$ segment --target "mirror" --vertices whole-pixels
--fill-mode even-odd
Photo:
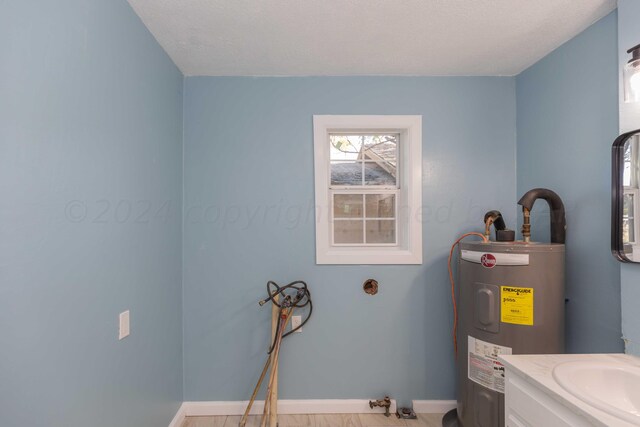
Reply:
[[[620,135],[614,142],[612,149],[612,212],[611,247],[613,256],[621,262],[633,262],[640,263],[640,129]]]

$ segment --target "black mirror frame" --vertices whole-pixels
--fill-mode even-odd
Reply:
[[[622,242],[622,222],[623,200],[624,191],[623,184],[623,176],[624,170],[622,166],[624,159],[624,147],[626,142],[633,136],[640,133],[640,129],[628,132],[617,137],[612,146],[612,172],[611,227],[611,250],[612,254],[619,262],[630,263],[638,262],[628,259],[624,252],[624,246]]]

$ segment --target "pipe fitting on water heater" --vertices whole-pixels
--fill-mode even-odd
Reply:
[[[491,240],[490,239],[490,234],[491,226],[494,225],[496,241],[501,242],[513,242],[515,239],[515,231],[507,228],[504,220],[500,211],[493,210],[486,213],[484,217],[485,229],[484,235],[487,241]]]
[[[536,200],[541,199],[545,200],[549,206],[550,210],[550,231],[551,243],[557,243],[564,244],[566,236],[566,221],[564,204],[558,194],[551,190],[542,188],[535,188],[525,193],[517,203],[523,207],[523,224],[522,231],[523,239],[526,243],[530,242],[531,232],[530,212]]]
[[[530,218],[530,210],[525,207],[523,207],[523,221],[522,232],[523,240],[526,244],[530,242],[531,231]]]

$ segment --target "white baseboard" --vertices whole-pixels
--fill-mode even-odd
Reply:
[[[369,408],[369,399],[313,399],[309,400],[278,400],[278,414],[317,414],[384,413],[384,408]],[[249,401],[193,401],[191,402],[184,402],[176,414],[169,427],[181,427],[186,417],[191,416],[210,416],[243,415]],[[456,407],[456,400],[412,400],[413,408],[416,413],[444,413]],[[265,401],[255,401],[250,413],[254,415],[262,414]],[[396,401],[392,398],[390,412],[396,412]]]
[[[278,400],[278,414],[312,414],[335,413],[384,413],[384,408],[378,408],[370,409],[368,399],[324,399],[302,400],[281,400]],[[183,407],[187,416],[243,415],[249,401],[220,401],[218,402],[184,402]],[[263,414],[264,401],[255,401],[252,406],[250,414],[259,415]],[[390,411],[395,413],[396,407],[396,401],[392,399]]]
[[[417,413],[445,413],[451,410],[456,408],[457,404],[456,400],[412,400],[413,410]]]
[[[186,418],[185,406],[183,402],[181,405],[173,419],[169,425],[169,427],[180,427],[183,425]]]

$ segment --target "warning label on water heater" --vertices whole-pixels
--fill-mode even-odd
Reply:
[[[532,326],[534,323],[534,288],[529,288],[505,286],[501,286],[501,322],[506,323],[522,325],[528,325]]]
[[[498,345],[487,342],[468,336],[468,378],[473,381],[485,387],[500,393],[504,393],[505,383],[505,369],[502,363],[498,359],[499,355],[512,354],[512,348]]]

